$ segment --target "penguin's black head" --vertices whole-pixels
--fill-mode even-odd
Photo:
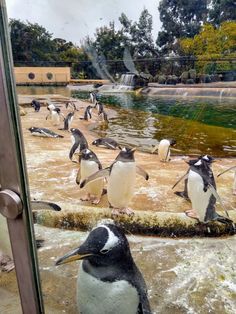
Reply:
[[[82,132],[78,129],[74,128],[71,128],[70,131],[72,134],[72,135],[77,136],[75,135],[82,136],[83,136]]]
[[[89,160],[91,161],[97,159],[96,155],[95,154],[95,153],[90,150],[86,148],[87,149],[83,149],[80,153],[80,155],[81,159],[85,160]]]
[[[130,251],[129,244],[122,230],[118,227],[112,224],[100,224],[95,228],[91,231],[84,243],[78,248],[68,253],[56,261],[56,265],[64,264],[72,261],[81,259],[85,259],[89,260],[91,264],[98,266],[102,266],[113,265],[117,263],[122,264],[122,262],[127,263],[132,259]]]
[[[55,107],[57,108],[53,109],[55,111],[59,114],[61,110],[60,109],[60,108]]]
[[[92,144],[93,145],[99,146],[97,145],[101,144],[102,139],[97,139],[93,141]]]
[[[37,129],[35,127],[31,127],[28,129],[30,132],[33,132]]]
[[[213,156],[207,155],[203,155],[205,156],[200,156],[199,159],[200,159],[209,164],[210,164],[216,161],[215,158],[211,157]]]
[[[119,154],[116,158],[116,160],[123,161],[123,162],[127,162],[134,161],[134,153],[136,149],[137,148],[131,148],[126,147],[122,148],[122,149]]]
[[[176,144],[176,140],[174,139],[169,139],[170,145],[171,146],[175,146]]]

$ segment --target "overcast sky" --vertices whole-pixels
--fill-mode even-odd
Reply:
[[[126,14],[128,18],[136,22],[145,6],[153,17],[153,37],[156,41],[157,34],[160,29],[161,25],[159,18],[158,5],[161,0],[66,0],[68,1],[58,0],[6,0],[8,15],[9,18],[15,18],[24,21],[36,22],[46,28],[51,33],[53,33],[53,37],[58,37],[63,38],[76,44],[80,44],[80,40],[88,35],[93,36],[96,28],[107,24],[114,19],[117,30],[120,26],[118,19],[122,12]]]

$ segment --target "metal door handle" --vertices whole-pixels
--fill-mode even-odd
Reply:
[[[18,194],[11,190],[5,189],[0,191],[0,213],[5,217],[9,219],[15,219],[22,213],[23,205],[22,207],[22,202]]]

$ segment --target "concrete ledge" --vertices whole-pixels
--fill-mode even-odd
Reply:
[[[127,233],[147,235],[152,235],[164,237],[182,237],[203,236],[212,237],[226,235],[231,235],[235,233],[232,229],[232,226],[225,225],[217,222],[213,222],[206,224],[200,224],[193,219],[188,217],[183,213],[151,212],[153,211],[136,211],[132,217],[126,215],[114,216],[111,215],[111,210],[107,208],[99,208],[82,206],[78,209],[73,206],[64,205],[67,210],[62,210],[61,212],[45,211],[38,211],[34,212],[34,218],[36,223],[49,227],[73,230],[80,230],[82,231],[89,230],[93,227],[102,219],[112,219],[119,225],[125,229]],[[230,217],[236,223],[236,211],[229,211]],[[226,214],[218,212],[223,215]]]

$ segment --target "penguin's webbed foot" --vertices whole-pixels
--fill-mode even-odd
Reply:
[[[99,203],[101,199],[95,196],[90,198],[92,204],[96,205],[99,204]]]
[[[80,200],[83,201],[90,201],[91,199],[90,195],[88,194],[86,195],[81,197]]]
[[[186,216],[189,216],[187,217],[195,219],[199,220],[199,218],[195,210],[193,209],[191,210],[185,211]]]

